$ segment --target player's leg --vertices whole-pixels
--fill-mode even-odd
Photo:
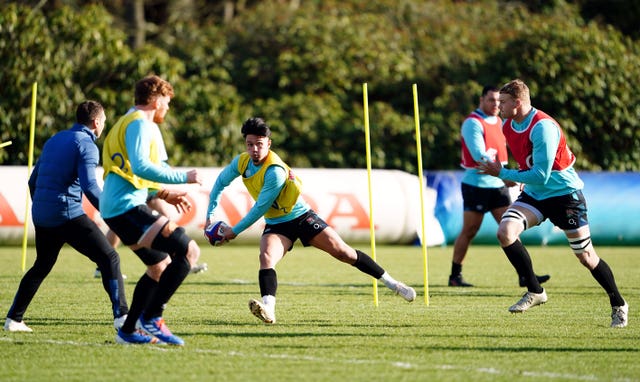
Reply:
[[[482,223],[484,216],[484,212],[469,211],[465,210],[463,213],[463,225],[461,231],[455,241],[454,246],[451,268],[448,284],[449,286],[470,287],[473,285],[465,281],[461,273],[464,260],[471,242],[476,235]]]
[[[153,210],[158,212],[159,214],[169,218],[171,214],[175,212],[175,207],[162,199],[161,199],[155,194],[148,198],[146,203],[149,208]],[[204,272],[208,270],[208,265],[205,263],[200,263],[194,262],[196,263],[192,263],[189,274],[195,274]]]
[[[142,314],[139,321],[144,330],[166,343],[177,345],[184,345],[184,340],[172,334],[166,325],[162,316],[166,305],[187,276],[192,265],[196,263],[200,254],[200,249],[196,242],[186,235],[184,228],[178,226],[170,220],[164,224],[161,222],[167,218],[161,216],[155,224],[163,226],[152,240],[150,248],[170,254],[171,262],[163,271],[158,281],[158,285],[154,294],[150,296],[149,301]],[[145,243],[144,239],[141,244]]]
[[[628,320],[628,305],[619,292],[612,270],[606,262],[598,256],[592,244],[590,233],[589,225],[587,224],[576,229],[566,230],[565,233],[572,249],[581,264],[589,270],[596,281],[600,284],[607,294],[609,298],[612,311],[611,317],[612,317],[611,327],[623,327],[627,326]]]
[[[116,337],[116,342],[123,344],[136,344],[159,343],[158,339],[153,336],[149,336],[137,330],[138,321],[152,296],[154,295],[158,286],[158,281],[165,268],[170,264],[171,260],[167,253],[147,248],[137,248],[131,250],[148,266],[145,272],[139,279],[134,289],[128,316],[119,331]]]
[[[108,242],[113,248],[117,248],[120,244],[120,240],[118,236],[110,229],[108,229],[105,235]],[[94,278],[101,278],[101,272],[99,267],[96,267],[96,268],[94,272]],[[125,278],[126,280],[126,275],[122,275],[124,280]]]
[[[416,294],[415,290],[409,286],[395,279],[376,262],[369,256],[363,252],[355,249],[346,244],[336,231],[325,223],[322,219],[313,212],[305,220],[300,237],[304,246],[311,245],[328,253],[335,258],[343,262],[353,266],[362,272],[382,281],[385,286],[404,298],[408,302],[415,300]]]
[[[541,293],[542,289],[535,276],[530,256],[528,252],[520,240],[519,235],[530,227],[537,225],[542,219],[542,215],[535,207],[522,203],[517,202],[507,209],[500,222],[497,233],[497,236],[501,246],[507,257],[516,270],[519,276],[525,278],[527,287],[530,292],[537,293]]]
[[[104,290],[105,290],[112,304],[112,309],[116,331],[121,326],[124,321],[123,316],[128,315],[128,308],[124,286],[123,278],[120,269],[120,257],[94,222],[85,215],[83,215],[68,222],[68,231],[67,243],[77,251],[96,263],[100,271]]]
[[[461,191],[463,202],[463,225],[461,230],[454,243],[454,247],[448,284],[449,286],[464,287],[471,287],[473,285],[465,281],[462,275],[462,265],[471,243],[481,226],[485,213],[489,211],[498,201],[501,189],[493,188],[483,188],[465,183],[461,183]],[[510,199],[507,198],[506,205],[510,205]]]
[[[497,235],[501,246],[506,255],[518,274],[520,278],[524,279],[528,291],[523,296],[518,302],[509,308],[509,312],[516,313],[523,312],[534,306],[542,304],[548,300],[545,292],[538,281],[534,272],[532,262],[529,254],[519,238],[520,234],[530,227],[537,225],[543,219],[543,215],[532,205],[517,201],[509,207],[503,216],[500,222]]]
[[[120,244],[120,240],[118,236],[111,230],[109,229],[105,235],[107,240],[112,247],[117,248]]]
[[[490,211],[495,221],[499,224],[502,217],[507,210],[509,206],[499,207],[494,209]],[[546,274],[544,275],[535,275],[536,279],[540,284],[544,283],[550,279],[550,275]],[[526,280],[523,276],[519,276],[519,287],[526,287]]]
[[[275,268],[279,261],[285,256],[286,252],[292,248],[293,242],[290,238],[285,235],[278,233],[268,233],[262,235],[260,242],[260,256],[259,254],[260,267],[258,277],[261,300],[253,299],[249,300],[249,308],[253,315],[254,315],[265,323],[272,324],[276,322],[275,308],[276,304],[276,297],[278,282]]]
[[[32,267],[24,275],[20,283],[12,304],[8,312],[4,327],[4,331],[19,331],[30,332],[33,331],[24,324],[23,319],[25,312],[40,286],[52,269],[56,262],[60,251],[64,243],[64,239],[57,228],[41,227],[35,225],[36,258]]]
[[[161,230],[168,220],[164,218],[161,222],[159,217],[154,215],[146,206],[138,206],[121,215],[104,220],[107,224],[120,238],[141,260],[147,266],[147,270],[138,281],[134,290],[128,316],[116,337],[116,342],[123,344],[138,344],[157,343],[158,339],[153,336],[149,336],[136,330],[137,322],[148,305],[158,287],[158,283],[162,274],[171,261],[168,253],[150,248],[150,243]]]

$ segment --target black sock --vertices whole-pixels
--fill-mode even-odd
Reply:
[[[135,324],[147,305],[150,296],[154,294],[158,284],[156,281],[151,278],[145,273],[138,281],[134,290],[132,300],[127,318],[122,327],[123,332],[128,333],[133,333],[135,329]]]
[[[453,277],[457,277],[461,273],[462,265],[454,262],[452,262],[451,269],[451,273],[450,277],[455,278]]]
[[[625,302],[619,292],[612,272],[610,268],[606,262],[601,258],[598,264],[591,272],[593,276],[604,289],[609,297],[611,306],[621,306],[625,304]]]
[[[151,298],[148,305],[144,311],[143,319],[147,320],[156,317],[162,316],[164,306],[170,299],[176,291],[188,274],[191,267],[189,262],[185,256],[175,256],[163,272],[161,276],[155,293]]]
[[[383,268],[378,264],[370,257],[366,254],[356,249],[357,257],[357,261],[352,265],[362,272],[367,274],[375,278],[375,279],[379,279],[385,272]]]
[[[538,281],[534,272],[530,256],[528,252],[520,240],[516,240],[513,244],[502,248],[511,263],[516,270],[520,278],[524,278],[528,291],[534,293],[541,293],[543,290]]]
[[[270,295],[275,297],[277,289],[277,275],[275,269],[271,268],[267,269],[263,269],[259,270],[259,283],[261,296]]]

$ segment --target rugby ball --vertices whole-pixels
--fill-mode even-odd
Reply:
[[[204,234],[207,239],[211,245],[216,246],[221,246],[224,242],[224,234],[227,230],[232,228],[228,224],[223,221],[215,221],[208,226],[205,230]]]

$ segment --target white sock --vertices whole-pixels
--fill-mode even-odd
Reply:
[[[396,280],[392,277],[385,271],[385,272],[380,278],[387,288],[394,290],[398,282],[397,280]]]
[[[273,311],[275,310],[276,298],[275,296],[269,295],[264,295],[263,297],[262,295],[263,302],[267,308],[271,309]]]

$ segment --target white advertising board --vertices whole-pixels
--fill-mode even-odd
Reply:
[[[409,244],[422,237],[422,221],[424,216],[426,243],[431,246],[443,244],[444,240],[443,232],[434,214],[436,191],[423,186],[423,202],[420,198],[420,183],[418,177],[401,171],[387,170],[373,170],[371,176],[371,201],[376,243],[385,244]],[[369,183],[366,169],[293,169],[303,182],[303,196],[316,212],[348,242],[370,242],[370,216]],[[27,235],[31,240],[34,234],[30,216],[31,203],[28,199],[28,170],[26,166],[0,166],[0,242],[20,242],[24,234],[24,219],[28,219]],[[202,229],[205,221],[210,190],[221,168],[201,168],[205,181],[204,185],[173,185],[168,187],[186,190],[193,207],[187,214],[175,214],[169,217],[186,228],[187,232],[197,240],[203,239]],[[252,199],[238,177],[224,192],[215,219],[224,220],[233,225],[239,221],[253,205]],[[238,237],[237,242],[257,242],[264,226],[262,218]],[[98,212],[85,200],[84,207],[86,212],[103,230],[107,229]],[[102,181],[102,169],[98,168],[98,180]],[[28,206],[29,214],[24,213]],[[424,208],[421,215],[421,204]]]

